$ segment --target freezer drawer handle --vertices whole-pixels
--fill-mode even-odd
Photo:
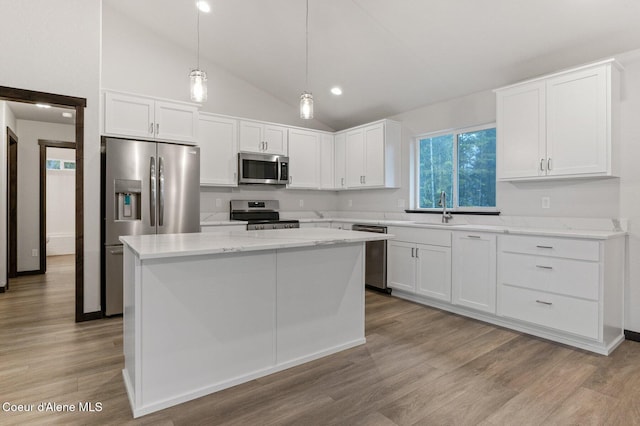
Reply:
[[[536,303],[542,304],[550,306],[552,305],[552,302],[548,302],[540,300],[536,300]]]
[[[150,225],[155,226],[156,199],[157,192],[156,191],[156,176],[155,157],[150,157],[150,173],[149,177],[150,181],[150,190],[151,194],[150,199]]]
[[[115,255],[122,255],[123,253],[123,248],[117,248],[115,249],[111,249],[109,250],[110,254]]]
[[[162,157],[159,157],[159,172],[158,170],[159,176],[159,203],[158,214],[159,216],[158,225],[163,227],[164,217],[164,162]]]
[[[546,249],[553,249],[553,246],[552,246],[536,245],[537,248]]]

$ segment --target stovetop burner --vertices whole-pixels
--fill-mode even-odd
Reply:
[[[280,220],[278,211],[279,207],[279,200],[232,200],[230,203],[230,220],[239,220],[248,221],[247,230],[285,229],[294,228],[299,228],[299,221],[295,220]]]

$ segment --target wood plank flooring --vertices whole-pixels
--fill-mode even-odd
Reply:
[[[123,366],[121,317],[74,324],[73,257],[49,258],[47,276],[25,276],[11,281],[11,291],[0,295],[0,403],[34,404],[34,412],[0,412],[0,425],[50,424],[257,425],[564,425],[572,424],[623,425],[640,425],[640,343],[626,341],[609,357],[600,356],[380,294],[366,292],[366,345],[250,382],[137,419],[132,418],[121,375]],[[40,401],[75,406],[76,412],[37,412]],[[78,412],[78,402],[102,403],[100,412]]]

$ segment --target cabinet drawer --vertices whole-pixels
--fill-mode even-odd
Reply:
[[[541,291],[550,292],[594,300],[599,300],[600,263],[594,262],[511,253],[500,253],[501,284],[505,284],[528,288]]]
[[[589,338],[599,340],[599,311],[598,302],[571,298],[566,296],[556,295],[527,289],[517,288],[506,285],[500,285],[500,315],[575,334]]]
[[[530,254],[541,256],[563,257],[564,258],[598,261],[600,257],[600,247],[598,241],[578,240],[548,237],[526,236],[516,236],[504,235],[500,237],[500,250],[504,252],[510,252]]]
[[[435,229],[430,229],[410,227],[397,227],[388,227],[388,233],[395,235],[395,240],[400,241],[405,241],[428,245],[434,245],[438,246],[451,247],[451,231]]]

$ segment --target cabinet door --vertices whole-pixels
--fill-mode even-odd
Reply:
[[[319,188],[320,138],[320,134],[315,132],[296,129],[289,129],[289,139],[290,143],[289,156],[289,174],[290,182],[288,188],[302,188],[315,189]]]
[[[547,139],[548,175],[569,175],[607,172],[607,154],[610,141],[608,137],[607,90],[607,68],[602,66],[595,68],[576,72],[550,79],[547,84]]]
[[[478,233],[474,234],[456,232],[453,239],[452,274],[452,303],[495,314],[496,308],[496,236],[491,234]]]
[[[320,189],[336,189],[335,184],[334,159],[334,139],[333,135],[323,133],[320,136]]]
[[[346,133],[335,134],[334,142],[335,156],[334,162],[335,172],[335,189],[346,189]]]
[[[154,125],[154,100],[146,98],[115,93],[105,92],[104,133],[110,135],[149,139],[153,139],[155,130]]]
[[[287,128],[282,126],[264,125],[263,138],[265,142],[265,153],[287,155],[288,151],[287,142]]]
[[[206,114],[201,114],[199,118],[198,141],[199,141],[201,166],[200,181],[201,185],[222,186],[237,186],[238,143],[237,132],[237,120],[214,116]]]
[[[546,144],[545,121],[545,82],[535,82],[530,84],[515,87],[497,93],[497,171],[498,179],[503,180],[541,176],[546,175]]]
[[[384,133],[384,124],[377,124],[363,129],[364,141],[364,157],[363,186],[370,187],[375,187],[384,186],[385,170],[385,159],[384,150],[385,146]]]
[[[387,283],[388,287],[407,291],[412,293],[416,291],[416,272],[415,253],[416,245],[412,243],[393,241],[389,241],[387,247]]]
[[[195,144],[197,142],[198,112],[197,108],[193,106],[169,102],[159,101],[155,101],[155,136],[158,140],[186,142]]]
[[[346,186],[349,188],[359,187],[363,186],[364,168],[364,133],[361,129],[346,133]]]
[[[263,130],[263,124],[249,121],[239,121],[239,143],[240,151],[247,152],[253,152],[260,153],[264,151]]]
[[[416,249],[417,276],[416,287],[416,293],[449,302],[451,301],[451,247],[446,247],[417,244]]]

